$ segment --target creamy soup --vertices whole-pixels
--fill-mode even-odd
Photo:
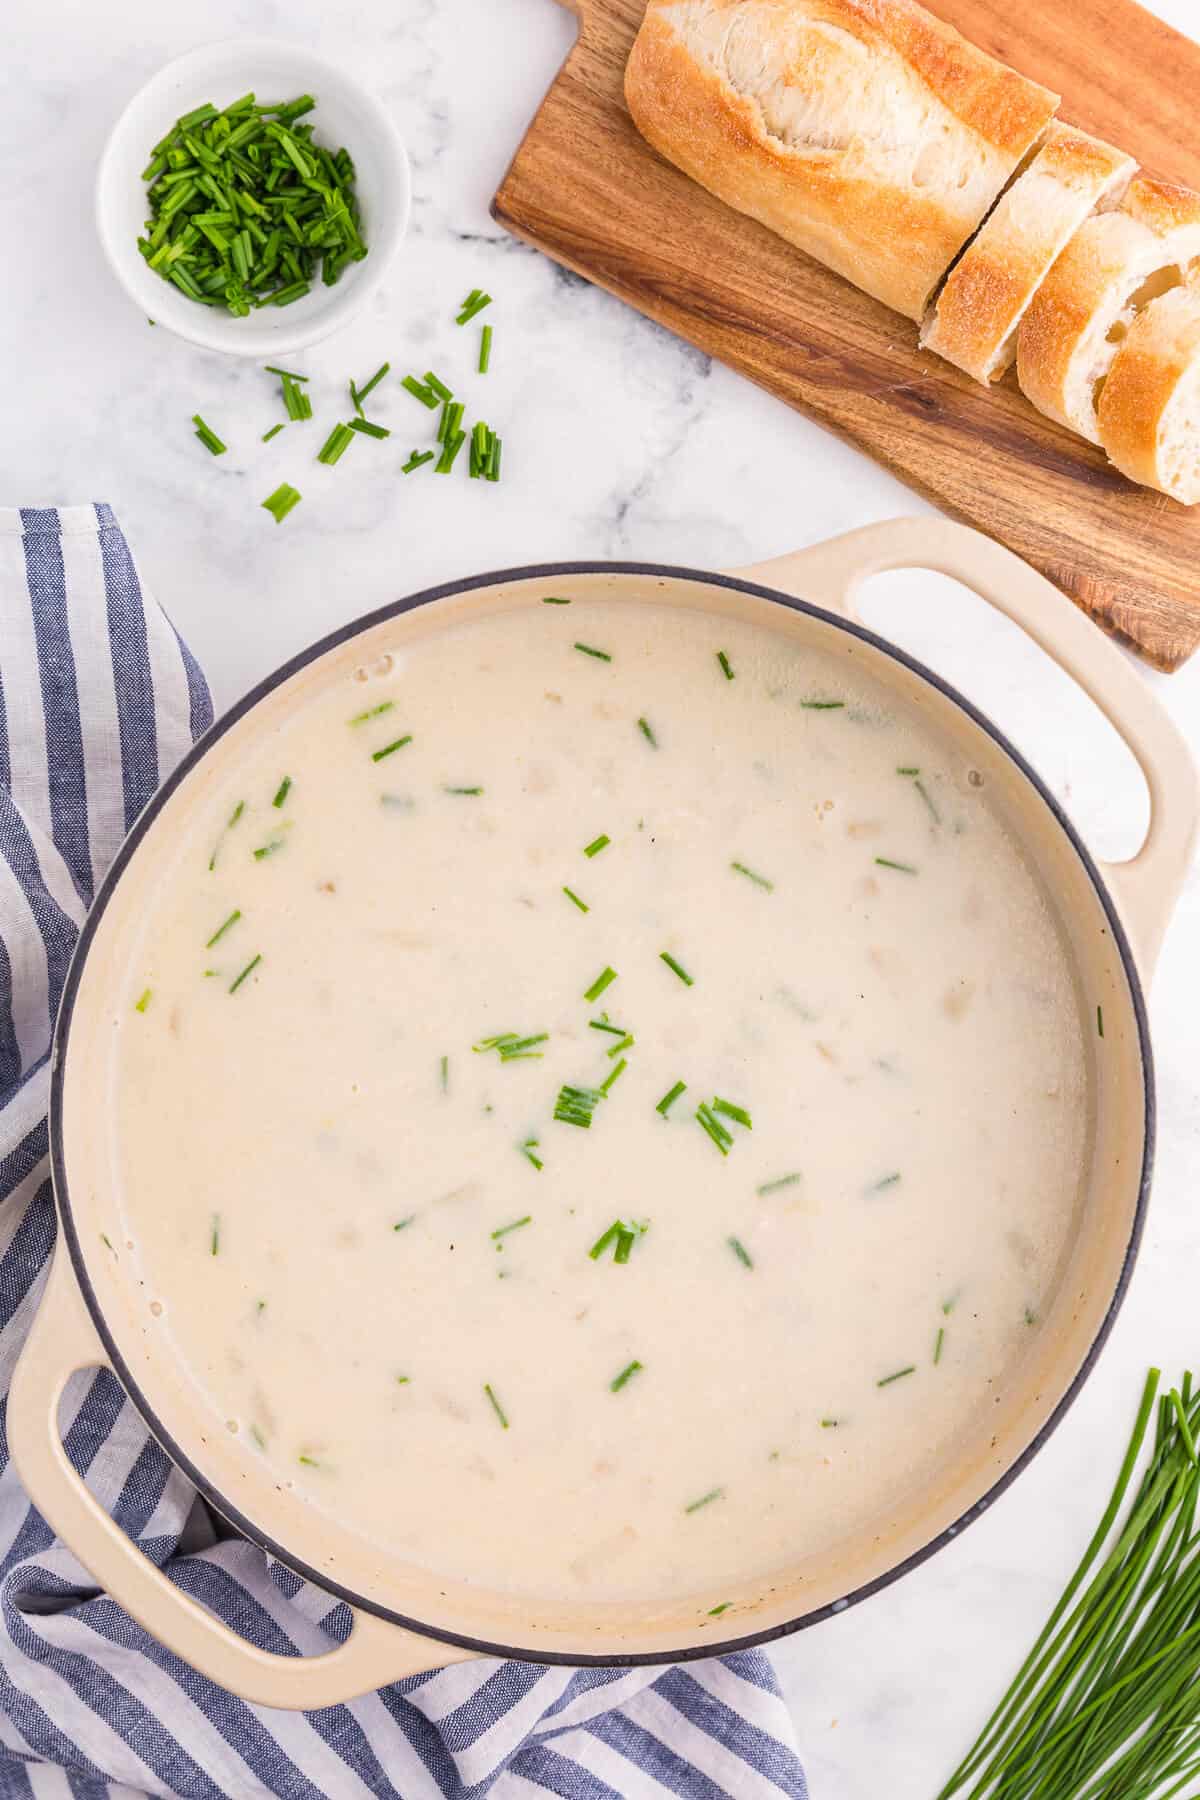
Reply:
[[[421,636],[320,689],[253,744],[174,855],[145,919],[117,1024],[115,1125],[126,1231],[152,1318],[242,1452],[340,1523],[443,1575],[553,1598],[654,1598],[741,1580],[838,1541],[923,1480],[995,1400],[1052,1299],[1078,1208],[1089,1134],[1089,1045],[1061,926],[982,778],[925,719],[855,666],[760,626],[661,605],[572,597],[572,590]]]

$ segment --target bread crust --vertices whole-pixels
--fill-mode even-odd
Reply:
[[[1013,172],[1052,119],[1058,97],[995,61],[911,0],[651,0],[626,67],[625,92],[634,123],[655,149],[721,199],[757,220],[899,312],[920,320],[933,290]]]
[[[1044,414],[1096,443],[1101,441],[1091,392],[1118,352],[1108,333],[1127,321],[1138,289],[1158,271],[1200,255],[1200,192],[1137,175],[1116,210],[1096,214],[1084,222],[1053,265],[1026,312],[1018,334],[1018,378],[1024,393]]]
[[[1200,285],[1192,283],[1174,288],[1147,304],[1134,320],[1117,353],[1101,391],[1097,409],[1101,442],[1112,463],[1132,480],[1167,493],[1188,505],[1200,499]]]
[[[1078,228],[1097,206],[1117,201],[1137,168],[1134,159],[1124,152],[1073,127],[1054,122],[1039,149],[1004,194],[950,272],[925,322],[920,341],[985,385],[1001,377],[1016,357],[1016,329],[1049,271]]]

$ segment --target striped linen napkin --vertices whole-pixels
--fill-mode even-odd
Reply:
[[[350,1704],[297,1715],[243,1704],[169,1655],[108,1598],[28,1503],[0,1435],[0,1796],[52,1796],[86,1800],[143,1794],[201,1800],[286,1796],[288,1800],[438,1800],[451,1796],[508,1800],[548,1793],[579,1800],[807,1798],[789,1719],[766,1656],[755,1651],[669,1669],[577,1670],[487,1659],[408,1679]],[[0,510],[0,1408],[45,1276],[56,1228],[48,1166],[46,1109],[51,1028],[78,927],[121,840],[160,781],[213,719],[204,675],[146,589],[109,507]],[[71,1460],[126,1530],[174,1582],[257,1643],[276,1651],[317,1652],[348,1632],[348,1610],[223,1526],[159,1449],[109,1371],[75,1375],[63,1403],[64,1442]]]

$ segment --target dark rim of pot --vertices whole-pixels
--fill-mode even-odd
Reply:
[[[1115,907],[1095,863],[1061,806],[1017,748],[968,699],[926,666],[863,625],[805,601],[738,577],[671,565],[634,562],[573,561],[522,566],[443,584],[391,603],[332,632],[260,681],[207,731],[160,786],[128,834],[99,889],[73,952],[56,1025],[50,1096],[51,1159],[56,1200],[76,1279],[102,1344],[121,1383],[159,1444],[210,1504],[246,1538],[325,1591],[355,1607],[431,1639],[492,1656],[559,1665],[620,1667],[680,1662],[728,1654],[784,1638],[848,1608],[894,1582],[958,1536],[1007,1489],[1057,1428],[1089,1375],[1112,1328],[1127,1289],[1143,1231],[1153,1159],[1156,1117],[1153,1069],[1145,1003],[1131,949]],[[671,1650],[590,1655],[581,1649],[567,1653],[476,1639],[406,1615],[352,1591],[299,1559],[229,1501],[191,1460],[145,1400],[110,1331],[89,1274],[72,1213],[63,1152],[63,1083],[71,1021],[89,946],[123,872],[166,802],[217,741],[271,692],[321,656],[379,624],[439,599],[522,582],[560,580],[581,575],[642,577],[663,586],[678,580],[750,594],[817,619],[883,653],[951,701],[1003,751],[1036,791],[1085,868],[1105,916],[1123,966],[1138,1035],[1144,1087],[1144,1149],[1134,1221],[1111,1302],[1083,1362],[1058,1404],[1031,1442],[978,1501],[930,1541],[894,1567],[837,1600],[769,1628]]]

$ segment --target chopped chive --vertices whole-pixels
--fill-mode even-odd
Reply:
[[[553,596],[544,596],[542,600],[542,604],[565,605],[573,603],[569,598]]]
[[[226,453],[227,447],[203,420],[200,415],[192,415],[192,422],[196,428],[195,435],[214,456]]]
[[[152,998],[152,988],[146,987],[135,1004],[135,1011],[144,1014],[148,1007]]]
[[[723,649],[716,653],[716,658],[726,679],[729,680],[734,680],[734,672],[727,654]]]
[[[626,1264],[629,1259],[636,1235],[632,1229],[622,1228],[618,1235],[614,1257],[614,1262],[618,1264]]]
[[[549,1033],[544,1032],[523,1037],[517,1034],[507,1032],[483,1040],[473,1045],[473,1052],[483,1054],[496,1050],[502,1062],[514,1060],[541,1059],[543,1053],[532,1047],[548,1040]]]
[[[511,1232],[529,1225],[532,1221],[532,1215],[526,1215],[490,1232],[491,1240],[499,1240]]]
[[[645,1233],[647,1226],[646,1222],[629,1224],[617,1218],[588,1251],[589,1259],[598,1260],[610,1246],[614,1246],[614,1263],[628,1264],[632,1248],[638,1237]]]
[[[397,1375],[395,1378],[397,1385],[406,1385],[410,1384],[411,1378],[406,1375]]]
[[[466,433],[460,429],[452,438],[447,439],[435,465],[435,473],[446,474],[450,472],[466,438]]]
[[[361,401],[365,399],[384,378],[390,371],[390,362],[385,362],[362,387],[357,388],[352,380],[349,385],[350,392],[354,405],[361,415]]]
[[[443,791],[448,795],[469,797],[482,795],[484,791],[483,786],[444,786]]]
[[[449,1068],[449,1059],[448,1055],[442,1055],[439,1062],[441,1091],[445,1094],[448,1090]]]
[[[944,1315],[948,1316],[952,1313],[957,1300],[957,1295],[954,1295],[942,1303],[941,1309]]]
[[[718,1617],[731,1608],[732,1603],[728,1602],[723,1602],[708,1610],[707,1617]]]
[[[371,754],[371,760],[375,763],[380,762],[393,754],[413,741],[412,734],[406,734]]]
[[[261,861],[285,847],[286,838],[278,837],[255,849],[252,853],[255,860]]]
[[[521,1144],[520,1148],[522,1153],[539,1173],[544,1166],[543,1161],[535,1153],[539,1145],[539,1139],[535,1137],[530,1137]]]
[[[348,422],[348,429],[368,436],[375,439],[385,439],[391,436],[390,430],[359,416]]]
[[[882,1388],[910,1375],[915,1372],[915,1365],[908,1365],[878,1380],[875,1386]]]
[[[626,1033],[617,1044],[607,1050],[606,1054],[611,1058],[615,1057],[635,1044],[634,1034]]]
[[[919,872],[915,866],[888,858],[878,856],[873,859],[876,865],[915,876]]]
[[[935,825],[941,825],[941,816],[933,800],[923,782],[918,778],[913,778],[912,784],[928,811]]]
[[[241,971],[230,986],[228,992],[234,994],[242,984],[262,960],[262,955],[258,952]]]
[[[756,1192],[758,1196],[762,1197],[781,1189],[797,1183],[801,1180],[800,1172],[793,1172],[765,1183],[757,1187]]]
[[[812,699],[800,701],[801,709],[810,710],[834,710],[843,709],[846,703],[841,700],[829,700]]]
[[[582,653],[593,658],[610,662],[614,659],[610,653],[594,647],[586,645],[581,642],[575,642],[573,648]]]
[[[617,972],[607,965],[589,988],[585,990],[583,997],[590,1002],[598,998],[612,983],[617,977]]]
[[[564,885],[561,890],[581,912],[587,913],[590,909],[589,905],[581,900],[579,896],[567,886]]]
[[[401,386],[430,410],[436,409],[440,402],[437,393],[423,384],[414,375],[408,375],[401,381]]]
[[[307,383],[310,378],[302,374],[271,365],[264,365],[264,371],[296,383]]]
[[[657,1104],[655,1110],[665,1118],[671,1106],[686,1090],[686,1083],[679,1079]]]
[[[211,949],[220,939],[242,916],[240,909],[235,909],[218,927],[206,942],[205,947]]]
[[[491,324],[485,324],[481,329],[481,337],[478,364],[478,373],[483,374],[488,373],[489,369],[493,330]]]
[[[901,1181],[901,1173],[896,1171],[888,1174],[871,1184],[867,1192],[879,1192],[897,1184]]]
[[[594,1107],[604,1096],[596,1089],[580,1088],[565,1084],[558,1093],[553,1116],[556,1121],[586,1129],[590,1128]]]
[[[426,371],[423,378],[425,386],[443,403],[450,402],[453,398],[453,391],[447,386],[431,371]]]
[[[627,1035],[624,1028],[610,1022],[606,1012],[600,1020],[589,1021],[589,1028],[605,1032],[622,1038]]]
[[[316,1469],[320,1469],[323,1466],[319,1460],[305,1453],[300,1453],[297,1460],[300,1465]]]
[[[640,732],[652,747],[658,748],[658,741],[652,728],[645,717],[639,717],[637,724]]]
[[[943,1327],[939,1327],[936,1334],[932,1360],[935,1366],[939,1364],[941,1357],[945,1335],[945,1331]]]
[[[438,431],[438,441],[444,444],[451,439],[457,436],[460,430],[465,409],[463,403],[455,402],[448,396],[444,401],[441,420]]]
[[[751,1117],[743,1107],[717,1096],[711,1103],[713,1112],[723,1114],[750,1131],[753,1127]]]
[[[470,322],[479,312],[492,303],[492,296],[476,289],[468,296],[456,318],[456,324],[460,326]]]
[[[723,1496],[724,1489],[718,1487],[685,1506],[683,1510],[687,1514],[691,1514],[697,1511]]]
[[[501,1426],[505,1430],[509,1429],[509,1421],[491,1385],[484,1383],[483,1390]]]
[[[621,1222],[616,1220],[593,1245],[587,1254],[593,1260],[598,1260],[603,1253],[619,1236],[622,1229]]]
[[[743,1266],[748,1269],[753,1269],[754,1265],[752,1258],[742,1242],[735,1236],[731,1236],[726,1240],[728,1245]]]
[[[1096,1010],[1096,1015],[1098,1035],[1102,1040],[1104,1036],[1104,1031],[1102,1005],[1098,1004]]]
[[[732,1136],[714,1115],[707,1104],[701,1103],[694,1116],[723,1156],[727,1156],[729,1147],[733,1141]]]
[[[643,1367],[642,1363],[635,1359],[628,1364],[619,1374],[610,1381],[609,1386],[611,1392],[619,1392],[635,1374],[642,1371]]]
[[[627,1059],[623,1058],[614,1067],[601,1085],[599,1090],[601,1094],[607,1095],[612,1087],[627,1067]]]
[[[896,773],[905,777],[914,778],[920,775],[921,771],[919,766],[897,766]]]
[[[610,837],[606,834],[602,833],[583,849],[583,854],[590,859],[597,855],[611,843]]]
[[[290,376],[284,375],[281,381],[282,396],[289,419],[295,422],[302,422],[312,417],[313,408],[309,396]]]
[[[377,705],[367,709],[351,717],[347,722],[352,727],[357,727],[395,708],[395,700],[385,700]]]
[[[417,1214],[411,1214],[399,1221],[395,1222],[392,1228],[394,1232],[399,1232],[409,1227],[416,1220]]]
[[[277,809],[282,809],[292,786],[292,778],[285,774],[272,800],[272,805]]]
[[[435,455],[434,451],[418,452],[414,450],[407,461],[401,467],[401,473],[406,474],[433,460]]]
[[[694,986],[694,980],[687,971],[666,951],[660,953],[660,958],[677,976],[686,986]]]
[[[299,491],[287,483],[283,483],[260,505],[270,512],[278,524],[282,522],[300,501],[302,497]]]
[[[265,443],[269,441],[284,429],[284,422],[278,422],[262,435],[261,441]]]
[[[319,463],[329,466],[335,464],[354,440],[354,435],[349,426],[339,423],[334,426],[316,458]]]
[[[768,892],[774,891],[774,882],[758,874],[740,862],[734,861],[729,865],[733,871],[740,873],[756,885]]]
[[[220,1243],[220,1215],[213,1213],[210,1230],[210,1253],[214,1258],[219,1253]]]

